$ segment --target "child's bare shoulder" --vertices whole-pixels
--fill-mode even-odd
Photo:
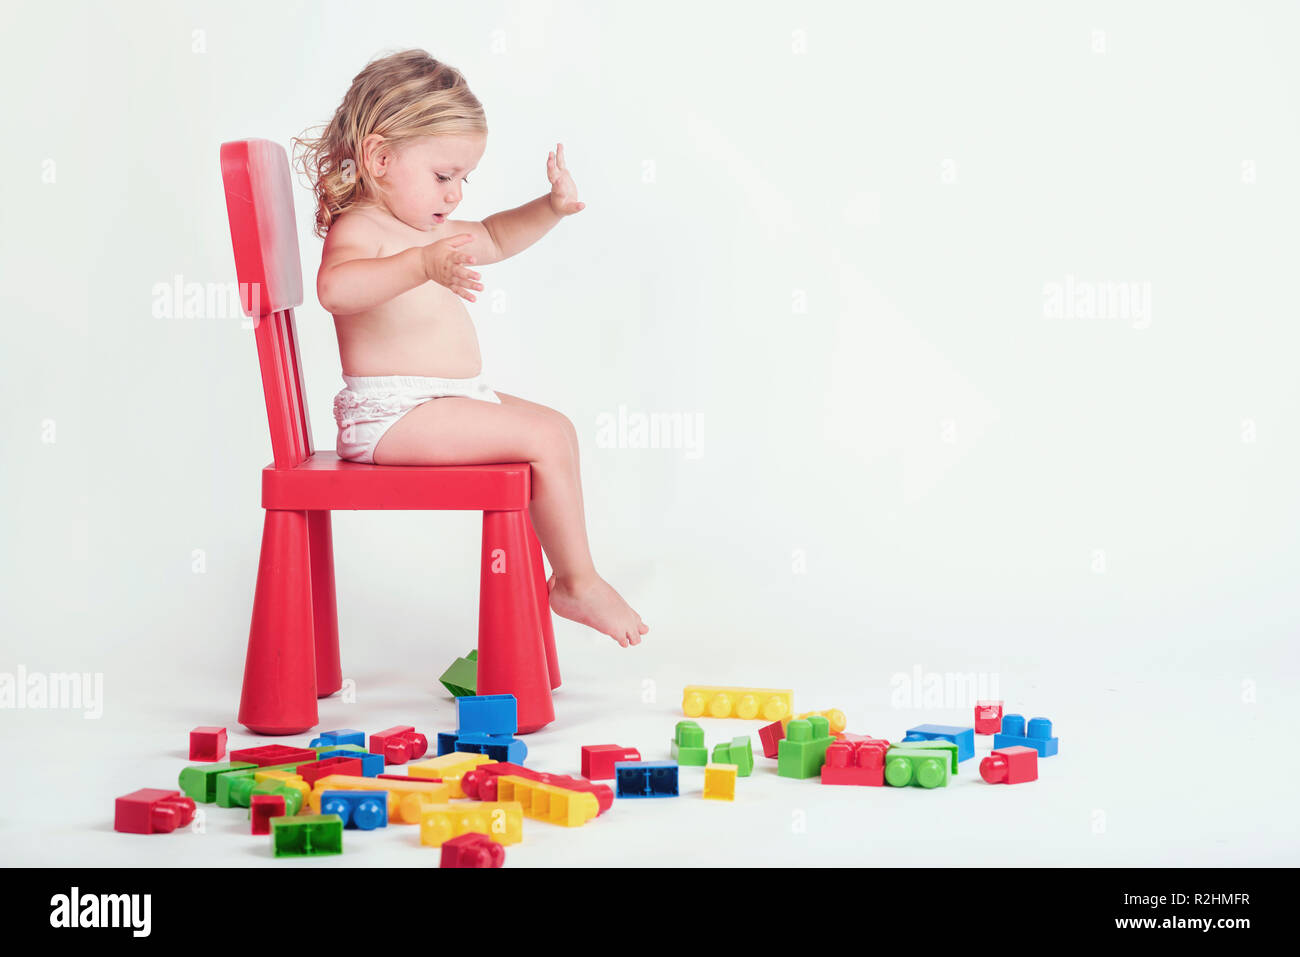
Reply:
[[[351,209],[344,212],[331,222],[325,237],[322,258],[322,267],[357,258],[373,258],[382,254],[384,231],[380,223],[366,209]]]

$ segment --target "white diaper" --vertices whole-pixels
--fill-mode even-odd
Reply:
[[[356,377],[344,374],[343,379],[347,386],[334,397],[333,408],[339,431],[336,446],[337,455],[343,459],[372,464],[374,449],[387,430],[409,411],[429,400],[442,397],[466,397],[499,404],[501,400],[482,380],[481,376],[458,379],[401,375]]]

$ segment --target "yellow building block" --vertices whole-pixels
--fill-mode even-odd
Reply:
[[[703,796],[710,799],[727,800],[734,800],[738,766],[731,764],[716,764],[710,763],[705,766],[705,779]]]
[[[387,792],[388,819],[390,823],[419,824],[425,805],[449,802],[452,789],[450,785],[433,781],[425,782],[413,782],[344,775],[329,775],[318,780],[311,792],[309,803],[314,813],[319,813],[322,792],[328,790],[381,790]]]
[[[530,818],[570,827],[580,826],[599,815],[598,798],[590,792],[572,790],[513,775],[502,775],[497,778],[497,796],[500,801],[519,801],[525,816]]]
[[[761,719],[771,722],[788,718],[793,712],[792,702],[793,690],[762,689],[758,688],[703,686],[686,686],[683,697],[683,712],[691,718],[705,716],[719,718]]]
[[[420,839],[423,844],[436,847],[448,840],[469,832],[480,833],[503,845],[516,844],[522,840],[523,808],[518,801],[499,802],[458,801],[453,803],[436,804],[425,806],[420,821]]]
[[[485,755],[465,752],[454,752],[445,755],[408,764],[407,769],[408,776],[424,778],[438,778],[450,785],[452,798],[464,798],[465,794],[460,786],[460,779],[467,771],[484,764],[498,763]]]
[[[838,709],[827,709],[829,710],[807,712],[783,719],[781,720],[784,729],[790,720],[806,719],[811,716],[815,715],[827,718],[830,733],[837,735],[843,733],[847,726],[847,719],[844,713]]]
[[[292,788],[300,793],[303,807],[308,806],[311,788],[301,776],[285,770],[266,770],[264,771],[255,771],[253,776],[256,783],[260,783],[265,780],[274,780],[286,787]]]

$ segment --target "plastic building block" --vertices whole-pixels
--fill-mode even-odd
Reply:
[[[310,762],[317,759],[317,753],[309,749],[297,748],[276,744],[242,749],[230,752],[230,761],[248,762],[260,766],[280,765],[292,762]]]
[[[361,758],[336,756],[301,765],[297,768],[297,774],[310,786],[323,777],[333,774],[338,774],[354,776],[363,776],[363,764]]]
[[[821,783],[831,785],[884,786],[884,759],[890,743],[882,740],[867,739],[858,741],[836,741],[827,746],[824,765],[821,770]]]
[[[1017,714],[1010,714],[1003,717],[1001,732],[994,735],[993,746],[995,750],[1013,746],[1023,746],[1035,748],[1041,758],[1057,755],[1059,749],[1059,739],[1052,736],[1052,724],[1049,719],[1041,717],[1031,718],[1026,726],[1024,716]]]
[[[455,750],[461,752],[483,754],[495,761],[522,764],[527,754],[527,747],[524,741],[508,735],[497,735],[474,732],[460,734],[457,739]]]
[[[383,771],[385,764],[384,756],[370,752],[348,749],[350,750],[331,750],[319,752],[318,760],[325,760],[336,757],[351,758],[359,760],[362,765],[361,775],[368,777],[374,777]]]
[[[825,717],[815,715],[810,718],[793,720],[786,725],[786,737],[778,744],[778,775],[789,778],[802,779],[818,776],[824,763],[827,748],[833,741],[829,731],[829,724]]]
[[[366,744],[365,734],[359,730],[351,729],[340,729],[323,732],[312,740],[309,746],[315,748],[326,746],[331,747],[342,745],[354,745],[364,749]]]
[[[739,777],[747,777],[752,774],[754,763],[751,738],[747,736],[738,736],[728,743],[722,743],[715,745],[712,755],[712,762],[716,764],[728,764],[737,766],[737,773]]]
[[[525,817],[570,827],[580,826],[599,815],[599,807],[595,796],[587,792],[573,790],[516,775],[501,775],[496,778],[497,801],[518,801]]]
[[[974,756],[974,728],[932,724],[924,724],[908,730],[903,737],[903,743],[927,740],[948,740],[958,745],[958,761],[964,761]]]
[[[397,726],[370,735],[369,752],[383,756],[385,763],[396,765],[405,764],[407,761],[422,758],[428,751],[428,742],[426,736],[416,731],[413,726]]]
[[[309,798],[310,807],[315,812],[320,812],[323,792],[334,790],[387,791],[387,817],[390,824],[418,824],[425,805],[446,803],[451,800],[451,785],[436,780],[385,776],[371,778],[337,775],[321,779],[313,790]]]
[[[684,691],[683,710],[687,717],[708,716],[718,718],[762,719],[768,721],[778,721],[792,714],[793,691],[783,690],[739,687],[687,686]]]
[[[441,756],[455,752],[456,748],[455,746],[459,736],[457,732],[438,732],[436,738],[436,756]]]
[[[993,751],[980,762],[980,775],[987,783],[994,784],[1000,783],[1015,784],[1038,780],[1038,751],[1031,747],[1013,745]]]
[[[829,710],[807,712],[793,716],[793,719],[807,719],[815,715],[826,718],[832,735],[841,735],[847,727],[847,719],[843,711],[836,709],[827,709]],[[787,725],[792,718],[782,719],[782,725]]]
[[[216,799],[217,782],[222,775],[255,768],[253,764],[245,762],[228,762],[230,763],[187,767],[180,772],[178,784],[183,793],[199,803],[213,803]]]
[[[337,815],[343,822],[345,828],[354,828],[362,830],[370,830],[388,826],[387,809],[389,794],[383,791],[337,790],[326,790],[321,793],[320,800],[321,813]]]
[[[463,658],[457,658],[438,680],[456,698],[475,695],[477,682],[477,650],[472,650]]]
[[[215,801],[219,807],[248,807],[254,789],[258,782],[257,774],[273,771],[287,771],[294,772],[296,765],[286,765],[261,768],[252,768],[240,771],[232,771],[221,775],[217,778]]]
[[[581,776],[590,780],[614,779],[614,764],[619,761],[634,762],[642,760],[637,748],[629,748],[611,744],[581,746]]]
[[[336,745],[327,745],[310,748],[315,752],[318,759],[325,755],[361,756],[370,754],[366,746],[362,744],[347,743]]]
[[[703,797],[707,799],[727,800],[732,801],[735,797],[735,789],[738,769],[736,765],[723,763],[710,763],[705,765],[705,779]]]
[[[948,755],[933,749],[912,749],[896,745],[886,753],[884,775],[886,783],[893,787],[915,786],[928,789],[947,786],[949,769]]]
[[[273,853],[276,858],[342,854],[343,832],[344,828],[342,819],[336,814],[325,814],[271,818],[271,830]]]
[[[678,765],[672,762],[619,762],[615,764],[617,795],[620,798],[652,798],[675,797],[679,796]]]
[[[516,844],[522,840],[522,808],[519,802],[491,802],[458,801],[449,803],[429,805],[425,808],[420,821],[420,843],[431,846],[441,846],[444,842],[467,833],[479,833],[502,845]]]
[[[285,796],[281,794],[257,794],[252,797],[250,808],[251,833],[257,835],[270,834],[270,822],[272,818],[286,816],[286,803]]]
[[[469,832],[441,843],[440,868],[481,868],[502,867],[505,857],[505,847],[480,833]]]
[[[227,746],[227,729],[223,727],[208,726],[194,728],[190,733],[189,744],[189,760],[193,761],[212,762],[220,761],[225,755]]]
[[[759,729],[758,733],[764,756],[768,758],[778,758],[779,752],[779,743],[785,736],[785,721],[776,721]]]
[[[119,832],[143,834],[168,833],[188,824],[193,820],[196,807],[193,798],[182,796],[178,790],[153,789],[145,788],[115,799],[114,829]]]
[[[897,746],[910,750],[932,750],[945,752],[945,759],[948,763],[950,775],[958,775],[959,753],[958,745],[950,741],[942,739],[932,739],[928,740],[913,740]]]
[[[408,770],[412,776],[422,778],[436,778],[451,786],[451,794],[453,798],[459,798],[464,796],[459,779],[466,772],[483,764],[494,763],[487,755],[463,752],[449,754],[410,764]]]
[[[464,795],[473,799],[483,801],[493,801],[498,799],[497,782],[501,776],[508,774],[574,791],[579,791],[591,794],[597,799],[598,814],[602,814],[612,806],[615,792],[607,785],[594,783],[581,778],[540,772],[510,763],[503,762],[482,765],[465,773],[460,782]]]
[[[980,700],[975,703],[974,714],[974,730],[976,734],[986,735],[998,733],[1001,729],[1003,710],[1003,700]]]
[[[677,722],[674,739],[671,745],[671,756],[679,766],[705,766],[708,762],[708,752],[705,745],[703,728],[696,722],[689,719]]]
[[[481,696],[458,696],[458,732],[462,734],[476,732],[494,735],[514,735],[518,732],[517,702],[513,694],[496,694]]]

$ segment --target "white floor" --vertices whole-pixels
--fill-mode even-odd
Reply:
[[[507,866],[856,865],[1296,865],[1300,860],[1294,805],[1295,761],[1281,702],[1242,702],[1236,679],[1191,679],[1166,671],[1140,680],[1075,673],[1049,683],[999,676],[1010,709],[1052,717],[1061,741],[1061,755],[1041,761],[1039,782],[1015,787],[985,785],[978,777],[978,761],[992,740],[977,737],[977,754],[948,789],[835,788],[779,778],[773,762],[760,758],[753,778],[740,780],[735,804],[702,800],[702,769],[682,769],[679,799],[621,801],[591,825],[571,830],[526,820],[524,843],[508,848]],[[0,834],[5,865],[324,866],[432,866],[438,852],[420,845],[416,826],[394,826],[374,833],[347,832],[342,858],[275,861],[267,838],[248,835],[246,811],[205,806],[201,829],[146,838],[112,831],[113,797],[141,787],[175,787],[191,726],[227,723],[233,748],[269,740],[238,732],[233,720],[239,674],[234,668],[197,676],[170,694],[155,684],[113,688],[102,718],[89,720],[72,711],[8,710],[0,759],[9,779]],[[581,744],[616,743],[639,747],[645,760],[667,758],[683,684],[721,677],[659,661],[653,647],[623,652],[564,624],[560,629],[566,684],[555,696],[557,721],[528,740],[530,767],[577,774]],[[402,669],[350,672],[364,702],[321,701],[321,728],[354,727],[370,732],[402,721],[429,732],[455,727],[452,699]],[[850,730],[892,737],[921,722],[970,723],[967,711],[891,708],[888,675],[872,675],[855,694],[841,667],[826,661],[824,682],[795,683],[797,709],[839,707],[850,716]],[[759,727],[759,722],[703,720],[709,745]],[[754,684],[779,684],[782,668],[754,666],[744,671]]]

